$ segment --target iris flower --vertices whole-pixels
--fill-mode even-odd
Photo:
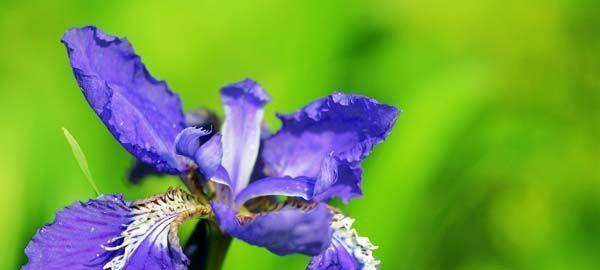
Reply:
[[[214,233],[232,236],[280,255],[299,253],[313,257],[306,269],[376,269],[380,263],[372,255],[373,245],[352,228],[353,219],[326,203],[336,196],[346,203],[352,198],[361,196],[361,163],[378,143],[384,141],[395,122],[400,110],[367,97],[337,92],[312,102],[294,113],[278,116],[282,123],[281,130],[271,135],[262,125],[264,108],[271,98],[258,83],[249,79],[222,87],[221,92],[225,118],[222,126],[198,125],[189,114],[187,123],[179,97],[168,88],[167,84],[152,77],[127,40],[109,35],[94,27],[71,28],[63,37],[75,78],[89,104],[120,144],[144,166],[158,173],[180,176],[187,189],[175,188],[147,199],[130,201],[117,194],[102,195],[86,202],[76,202],[58,212],[54,221],[39,230],[25,250],[29,260],[23,269],[187,269],[190,261],[179,243],[177,232],[179,225],[188,218],[197,217],[213,223],[218,229]]]

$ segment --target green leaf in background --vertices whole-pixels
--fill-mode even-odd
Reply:
[[[74,156],[79,165],[80,168],[97,196],[101,195],[96,185],[91,173],[88,165],[87,160],[80,146],[76,140],[72,135],[67,129],[63,127],[62,130],[72,150]]]

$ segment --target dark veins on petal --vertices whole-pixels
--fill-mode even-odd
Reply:
[[[209,209],[197,207],[199,202],[191,195],[180,189],[171,189],[165,193],[147,199],[134,201],[125,201],[121,195],[105,195],[85,203],[76,202],[58,212],[54,222],[41,228],[28,245],[25,251],[30,261],[22,268],[28,270],[46,269],[51,270],[65,269],[76,270],[109,269],[116,270],[127,269],[132,270],[187,269],[188,259],[182,252],[177,235],[177,229],[181,221],[193,214],[204,215],[208,214]]]
[[[89,26],[81,28],[74,28],[70,30],[63,36],[62,41],[66,46],[75,77],[88,102],[117,140],[131,153],[141,161],[151,166],[156,170],[163,173],[178,174],[185,170],[185,163],[174,153],[174,140],[177,134],[185,127],[180,98],[170,90],[165,82],[157,80],[152,77],[141,60],[127,40],[108,35],[94,27]]]
[[[278,115],[282,122],[282,129],[271,137],[265,140],[262,157],[271,176],[310,177],[314,179],[314,200],[323,201],[335,196],[341,197],[345,202],[353,197],[361,195],[361,172],[360,163],[371,151],[375,145],[383,141],[389,133],[400,111],[394,107],[380,103],[373,99],[358,95],[336,93],[313,102],[296,112],[288,115]]]
[[[30,242],[25,250],[30,262],[23,267],[24,270],[47,269],[51,270],[66,269],[100,269],[114,257],[124,254],[122,250],[114,251],[106,251],[102,247],[123,231],[123,225],[130,222],[128,205],[120,195],[105,195],[96,200],[91,200],[86,203],[77,202],[58,212],[54,222],[41,228]]]

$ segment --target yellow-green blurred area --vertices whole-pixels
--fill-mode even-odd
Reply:
[[[82,146],[101,193],[123,193],[129,199],[144,198],[179,183],[177,178],[153,178],[136,187],[124,180],[133,159],[111,136],[84,99],[74,79],[60,37],[69,27],[93,24],[114,35],[127,36],[154,76],[167,81],[172,89],[179,93],[187,110],[203,105],[222,114],[218,88],[247,77],[258,80],[272,96],[265,118],[274,130],[280,125],[273,113],[291,112],[313,100],[339,90],[367,95],[405,110],[388,139],[363,163],[364,197],[341,207],[356,219],[356,229],[380,247],[375,254],[381,260],[383,269],[458,269],[462,270],[539,269],[598,269],[600,265],[600,2],[596,0],[468,1],[427,1],[405,0],[379,1],[255,1],[0,1],[0,269],[17,269],[26,261],[23,249],[39,227],[53,220],[55,212],[74,201],[95,197],[78,166],[60,128],[67,127]],[[226,260],[225,269],[304,269],[309,258],[300,255],[283,257],[235,240]],[[191,222],[182,233],[183,242],[193,226]]]

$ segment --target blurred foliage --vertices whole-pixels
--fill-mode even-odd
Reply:
[[[76,200],[86,200],[94,195],[72,155],[59,127],[67,127],[82,146],[101,192],[123,192],[129,200],[149,196],[179,182],[174,178],[154,178],[137,187],[123,181],[133,159],[110,135],[85,102],[73,78],[60,37],[69,27],[93,24],[110,33],[129,38],[153,74],[166,81],[182,98],[187,109],[205,105],[222,113],[217,89],[226,84],[249,76],[261,82],[273,97],[265,115],[273,128],[279,127],[274,112],[290,112],[315,99],[338,89],[368,95],[383,102],[399,106],[405,111],[390,137],[364,164],[364,197],[342,207],[357,219],[357,229],[381,247],[376,253],[385,269],[598,269],[600,265],[600,2],[595,0],[465,1],[312,1],[277,1],[263,0],[240,2],[196,1],[5,1],[0,1],[0,128],[0,186],[0,269],[15,269],[25,262],[23,249],[38,227],[54,219],[54,212]],[[309,259],[303,256],[279,257],[236,240],[226,261],[226,269],[303,269]],[[185,237],[193,224],[182,233]]]

